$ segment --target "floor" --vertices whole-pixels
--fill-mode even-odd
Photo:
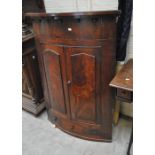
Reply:
[[[45,110],[39,117],[35,117],[31,114],[25,111],[23,111],[22,119],[23,121],[23,143],[22,141],[23,149],[23,155],[126,155],[127,146],[128,146],[131,129],[132,123],[130,120],[123,119],[121,118],[118,125],[117,126],[113,128],[113,142],[111,143],[99,142],[95,142],[84,140],[79,139],[69,135],[56,128],[55,129],[47,119],[47,115]],[[131,150],[131,155],[132,155],[132,148]]]

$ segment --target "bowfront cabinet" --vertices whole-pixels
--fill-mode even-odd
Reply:
[[[26,14],[33,18],[33,27],[35,34],[36,43],[38,51],[40,66],[44,90],[44,94],[48,111],[48,116],[49,120],[62,130],[73,135],[84,139],[100,141],[112,141],[112,109],[114,101],[114,94],[109,86],[109,83],[114,76],[115,64],[116,21],[118,11],[109,12],[95,12],[51,14]]]

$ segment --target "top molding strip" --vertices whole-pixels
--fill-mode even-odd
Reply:
[[[113,10],[111,11],[97,11],[93,12],[95,11],[89,12],[72,12],[58,13],[27,13],[25,14],[26,16],[35,18],[36,17],[53,17],[57,16],[55,17],[62,16],[60,17],[65,16],[88,16],[103,15],[116,15],[116,16],[120,14],[122,12],[118,10]]]

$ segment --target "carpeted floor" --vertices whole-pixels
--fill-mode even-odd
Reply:
[[[113,132],[113,142],[111,143],[99,142],[95,142],[84,140],[79,139],[69,135],[56,128],[53,128],[51,124],[47,119],[47,115],[45,110],[39,117],[35,117],[31,114],[25,111],[23,111],[22,119],[23,121],[23,125],[22,123],[23,128],[22,135],[23,133],[22,143],[23,155],[126,155],[126,151],[128,146],[131,129],[132,123],[131,121],[124,119],[121,118],[119,122],[118,126],[114,127]],[[131,155],[132,155],[132,148],[131,150]]]

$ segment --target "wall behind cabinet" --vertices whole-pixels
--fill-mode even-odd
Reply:
[[[92,11],[103,10],[101,11],[106,10],[117,10],[118,8],[118,0],[44,0],[46,11],[47,13],[58,12],[67,12],[84,11]]]

